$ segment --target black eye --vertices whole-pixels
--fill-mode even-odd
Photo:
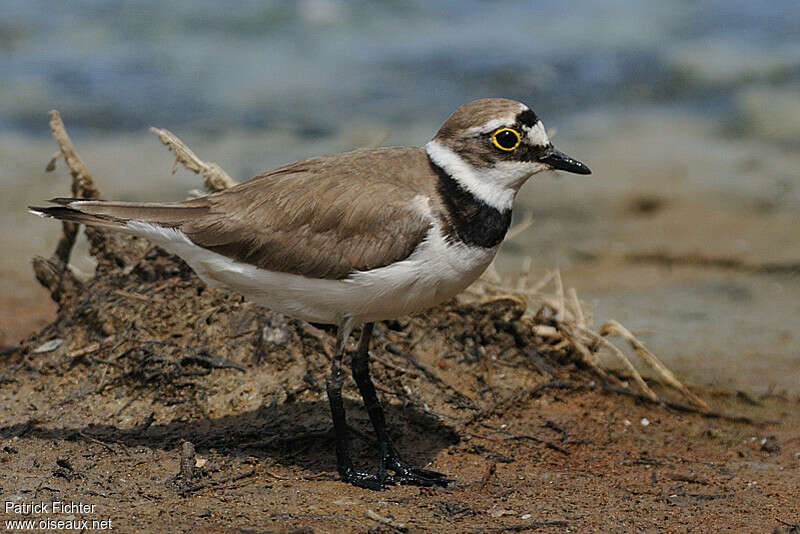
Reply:
[[[515,130],[508,128],[503,128],[496,131],[492,136],[492,143],[498,148],[504,151],[513,151],[518,147],[521,141],[520,134]]]

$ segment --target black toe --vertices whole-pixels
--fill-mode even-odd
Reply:
[[[391,483],[386,481],[386,477],[380,477],[367,473],[352,469],[342,473],[343,480],[357,487],[373,490],[380,490],[384,489]]]
[[[446,487],[452,480],[448,478],[445,474],[430,470],[414,467],[403,461],[395,458],[387,460],[387,467],[395,473],[387,478],[396,484],[426,486],[424,487],[437,486]]]

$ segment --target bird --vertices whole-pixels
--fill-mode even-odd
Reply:
[[[308,322],[336,325],[335,349],[325,384],[334,428],[337,469],[344,483],[375,490],[392,485],[444,486],[453,481],[445,474],[411,465],[402,459],[389,434],[383,409],[370,375],[369,348],[375,322],[415,313],[450,299],[474,282],[494,259],[510,225],[514,199],[523,184],[533,175],[550,169],[591,175],[589,167],[554,148],[540,119],[528,105],[506,98],[484,98],[464,104],[451,114],[431,140],[422,147],[391,147],[363,149],[302,160],[271,170],[222,191],[179,202],[142,203],[60,198],[50,200],[51,206],[28,208],[37,215],[138,235],[182,258],[206,284],[231,290],[271,310]],[[378,440],[380,459],[377,473],[356,467],[351,457],[342,390],[345,375],[342,367],[347,340],[358,325],[362,330],[350,369]]]

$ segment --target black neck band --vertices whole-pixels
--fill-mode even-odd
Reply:
[[[447,221],[445,221],[444,230],[449,239],[457,239],[468,245],[489,248],[496,246],[503,240],[511,222],[511,208],[501,211],[487,204],[465,189],[447,172],[429,158],[430,164],[438,177],[437,189],[447,210]]]

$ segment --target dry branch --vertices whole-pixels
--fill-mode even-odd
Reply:
[[[646,383],[642,377],[622,351],[609,341],[600,335],[588,330],[579,328],[581,332],[589,336],[596,341],[610,350],[613,355],[619,360],[646,396],[653,401],[657,401],[658,397]]]
[[[79,230],[79,225],[65,220],[62,224],[62,235],[52,256],[48,259],[38,256],[33,259],[33,267],[36,278],[43,286],[49,290],[51,297],[55,302],[60,303],[64,295],[73,293],[73,288],[82,284],[68,268],[69,258]],[[71,191],[74,198],[98,199],[100,194],[88,169],[77,153],[57,110],[50,110],[49,115],[50,119],[49,123],[52,135],[59,147],[59,151],[53,156],[46,167],[46,171],[51,173],[55,168],[57,159],[63,157],[72,177]]]
[[[46,170],[51,171],[55,169],[55,162],[59,157],[63,157],[73,179],[71,189],[74,198],[99,199],[100,194],[88,169],[75,150],[71,140],[66,131],[64,124],[58,111],[52,109],[49,113],[50,119],[50,125],[52,136],[59,146],[60,151],[55,155],[48,164]]]
[[[482,302],[492,296],[508,298],[515,295],[524,299],[529,310],[541,309],[531,322],[531,328],[536,335],[547,339],[548,346],[554,349],[570,347],[576,356],[605,382],[618,387],[622,385],[618,377],[608,373],[601,367],[597,357],[598,350],[603,347],[618,359],[647,399],[656,403],[660,398],[648,385],[628,357],[615,345],[604,337],[610,335],[617,335],[626,339],[643,362],[655,372],[658,381],[677,390],[700,410],[709,411],[709,406],[676,378],[673,373],[630,332],[616,321],[606,322],[598,332],[588,326],[592,321],[587,316],[574,288],[566,292],[558,269],[546,273],[542,279],[529,288],[517,286],[517,291],[509,291],[509,285],[497,277],[493,279],[484,277],[468,289],[468,293]],[[548,310],[545,316],[550,317],[550,323],[542,324],[538,317],[542,310]],[[553,294],[544,294],[547,285],[553,285]]]
[[[675,377],[673,373],[653,354],[629,331],[617,321],[612,320],[605,323],[600,330],[600,335],[604,336],[609,335],[615,335],[623,338],[629,342],[638,356],[646,363],[657,372],[662,381],[666,384],[678,390],[695,405],[704,410],[710,410],[710,406],[693,393]]]
[[[164,145],[175,154],[176,159],[173,165],[172,174],[176,172],[179,163],[191,171],[203,176],[206,190],[210,192],[217,192],[237,184],[237,182],[224,171],[218,164],[211,162],[205,162],[198,157],[186,144],[170,131],[153,127],[149,130],[156,134]]]

